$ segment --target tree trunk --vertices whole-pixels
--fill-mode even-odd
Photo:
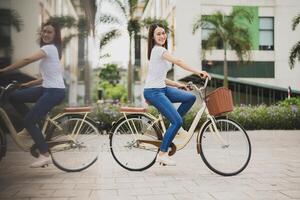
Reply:
[[[131,50],[132,39],[132,35],[133,34],[129,33],[129,53],[128,70],[128,79],[127,83],[128,97],[128,102],[131,103],[133,102],[132,83],[133,79],[132,72],[132,63],[131,59],[132,55]]]
[[[90,105],[91,101],[90,95],[91,91],[91,73],[90,66],[87,55],[88,55],[88,40],[86,37],[84,40],[85,57],[86,55],[85,59],[84,72],[84,80],[85,90],[84,101],[85,105]]]
[[[224,41],[224,62],[223,67],[224,75],[223,86],[227,88],[228,88],[228,70],[227,55],[227,45]]]

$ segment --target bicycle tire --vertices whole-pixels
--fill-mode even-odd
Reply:
[[[99,134],[98,129],[91,123],[87,120],[82,118],[68,118],[61,121],[60,120],[59,125],[63,130],[59,130],[59,128],[55,126],[51,132],[51,137],[48,143],[53,162],[56,167],[64,171],[69,172],[78,172],[88,168],[97,161],[99,153],[101,138],[101,134]],[[80,127],[80,130],[76,138],[72,138],[72,133],[75,126],[75,133]],[[81,149],[84,150],[86,151],[81,151]]]
[[[113,126],[110,135],[110,149],[113,157],[116,162],[122,167],[130,171],[142,171],[147,169],[151,167],[155,162],[159,147],[151,144],[139,142],[139,141],[144,139],[148,141],[161,141],[162,138],[160,130],[155,123],[152,127],[150,126],[153,121],[152,119],[143,114],[131,114],[118,120]],[[133,129],[137,133],[131,133]],[[133,124],[135,125],[136,129],[134,128]],[[150,130],[146,128],[151,127]]]
[[[211,134],[212,133],[209,129],[212,122],[209,120],[204,124],[198,139],[198,143],[200,151],[200,155],[202,159],[208,168],[214,172],[220,175],[225,176],[232,176],[236,175],[240,173],[246,168],[249,163],[251,156],[251,145],[250,140],[248,135],[243,127],[233,120],[223,117],[216,117],[215,121],[221,136],[226,142],[228,146],[224,145],[216,141],[218,140],[215,135]]]

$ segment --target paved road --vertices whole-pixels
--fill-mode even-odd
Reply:
[[[233,177],[222,177],[211,172],[203,163],[195,149],[194,141],[185,149],[175,154],[174,159],[178,162],[176,167],[163,167],[156,165],[143,172],[129,172],[118,166],[108,151],[104,151],[97,163],[85,171],[78,173],[67,173],[59,170],[52,166],[42,169],[32,169],[27,166],[34,160],[28,153],[21,152],[11,145],[7,156],[0,164],[0,200],[49,200],[71,200],[75,199],[86,200],[90,199],[129,200],[232,200],[251,200],[255,199],[276,200],[300,199],[300,130],[296,131],[249,131],[253,149],[252,159],[247,169],[240,175]]]

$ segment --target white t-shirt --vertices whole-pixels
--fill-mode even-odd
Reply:
[[[43,80],[42,87],[47,88],[65,88],[65,83],[64,85],[63,77],[60,64],[58,51],[55,45],[53,44],[48,44],[50,45],[45,45],[40,48],[45,52],[46,56],[40,62],[40,72],[42,76]]]
[[[149,64],[148,71],[145,83],[145,87],[143,88],[162,88],[166,87],[165,81],[167,73],[171,68],[171,63],[162,58],[163,53],[167,51],[167,49],[161,46],[155,45],[152,49]]]

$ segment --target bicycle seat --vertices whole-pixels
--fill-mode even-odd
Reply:
[[[126,112],[128,113],[133,112],[131,113],[143,112],[141,113],[147,112],[147,109],[146,108],[138,107],[121,107],[120,110],[120,112]]]
[[[84,112],[87,113],[85,112],[90,112],[92,111],[92,107],[87,106],[85,107],[68,107],[64,108],[63,112],[70,113],[75,112],[73,113],[78,112],[76,113],[80,112]]]

